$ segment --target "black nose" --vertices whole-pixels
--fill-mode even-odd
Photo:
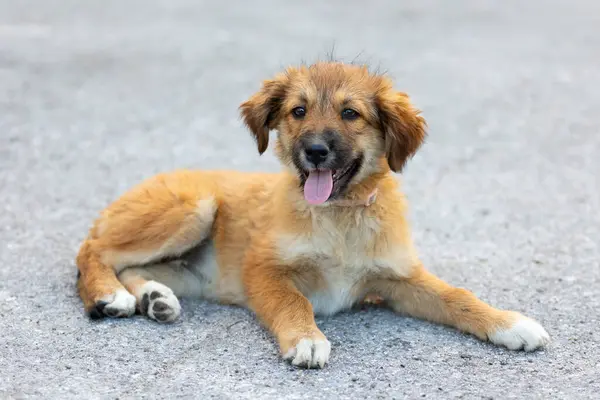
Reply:
[[[308,161],[314,163],[315,166],[322,162],[326,160],[329,153],[329,149],[325,145],[321,144],[310,144],[305,150],[306,157]]]

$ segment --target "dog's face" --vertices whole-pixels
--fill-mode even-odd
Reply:
[[[413,107],[405,94],[393,90],[390,80],[383,76],[369,73],[366,67],[331,62],[315,64],[309,67],[290,68],[284,73],[264,82],[261,90],[240,106],[244,121],[255,137],[261,154],[267,149],[270,130],[274,129],[278,131],[277,154],[283,164],[293,169],[298,175],[307,201],[312,204],[320,204],[342,197],[355,184],[387,170],[400,171],[406,162],[416,151],[425,137],[425,121]]]

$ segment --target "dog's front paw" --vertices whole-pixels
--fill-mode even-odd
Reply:
[[[113,293],[105,296],[98,300],[89,312],[89,316],[93,319],[98,319],[106,316],[111,317],[129,317],[135,313],[136,298],[123,288]]]
[[[507,327],[498,329],[489,335],[489,340],[493,343],[500,346],[504,346],[511,350],[516,350],[533,351],[544,347],[550,343],[550,336],[542,326],[537,322],[516,312],[510,312],[508,319],[509,323]]]
[[[296,345],[291,347],[282,357],[286,360],[291,360],[291,363],[296,366],[310,368],[323,368],[328,361],[331,350],[331,343],[323,336],[318,336],[314,335],[301,338]]]
[[[141,299],[139,306],[141,313],[158,322],[165,323],[174,321],[180,316],[181,309],[179,301],[170,288],[156,281],[148,281],[141,287],[139,295]]]

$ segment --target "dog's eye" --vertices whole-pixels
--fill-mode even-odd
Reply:
[[[352,109],[347,108],[342,111],[341,116],[343,120],[354,120],[358,118],[359,116],[358,112]]]
[[[297,119],[302,119],[306,114],[306,109],[303,107],[295,107],[292,111],[293,116]]]

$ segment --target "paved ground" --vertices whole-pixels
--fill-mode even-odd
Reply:
[[[0,398],[261,398],[594,398],[600,389],[600,189],[600,5],[594,1],[402,1],[344,2],[340,1],[262,2],[67,0],[0,0]],[[274,343],[245,310],[185,300],[183,320],[171,326],[160,326],[140,317],[127,320],[92,322],[85,317],[75,290],[74,256],[92,218],[104,206],[131,185],[156,172],[182,167],[277,170],[272,154],[259,158],[237,115],[237,105],[258,88],[259,81],[288,64],[323,56],[335,44],[339,57],[360,57],[385,68],[422,108],[430,126],[430,141],[410,164],[404,177],[418,249],[429,268],[454,284],[467,287],[494,305],[526,312],[543,323],[555,340],[549,350],[532,354],[510,353],[447,329],[379,310],[355,311],[318,321],[334,345],[331,363],[324,371],[295,370],[279,359]]]

